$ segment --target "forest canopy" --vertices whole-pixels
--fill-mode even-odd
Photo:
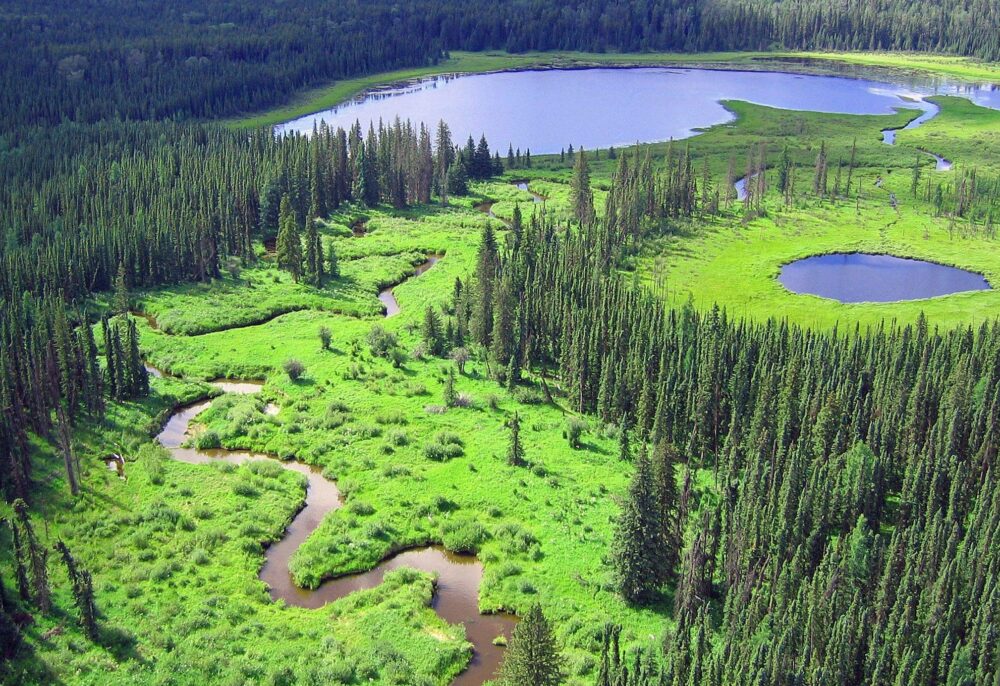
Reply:
[[[579,50],[599,52],[760,50],[769,49],[913,50],[946,52],[992,60],[1000,58],[1000,7],[991,0],[877,0],[871,1],[773,0],[514,0],[507,2],[420,0],[406,3],[293,0],[283,3],[189,0],[57,2],[43,1],[7,3],[0,13],[0,40],[5,58],[0,65],[0,110],[4,130],[23,125],[54,125],[66,120],[89,122],[105,119],[216,118],[284,103],[296,91],[354,75],[433,63],[449,50]]]

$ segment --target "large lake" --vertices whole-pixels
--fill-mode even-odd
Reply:
[[[892,302],[927,298],[961,292],[991,289],[990,285],[982,275],[956,268],[924,261],[881,255],[858,253],[841,253],[809,257],[785,265],[780,272],[779,281],[792,292],[817,295],[847,303],[872,302]]]
[[[919,98],[933,94],[961,94],[983,105],[1000,108],[1000,91],[952,84],[891,83],[855,78],[752,71],[656,68],[594,69],[522,71],[472,75],[433,77],[395,87],[372,91],[333,109],[300,118],[277,127],[278,132],[296,131],[309,133],[320,119],[335,127],[349,128],[357,119],[366,131],[370,123],[391,122],[397,117],[434,126],[442,119],[450,124],[456,142],[485,134],[492,148],[505,154],[508,145],[535,153],[556,153],[569,146],[606,147],[689,137],[702,128],[732,120],[732,116],[718,101],[727,99],[742,100],[785,109],[858,114],[889,114],[898,107],[917,108],[932,116],[937,107]]]

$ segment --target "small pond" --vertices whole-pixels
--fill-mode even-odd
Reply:
[[[884,255],[857,253],[839,253],[809,257],[787,264],[782,268],[778,279],[788,290],[801,294],[810,294],[833,299],[846,303],[875,302],[892,302],[921,299],[963,292],[990,289],[990,285],[982,275],[956,268],[924,261]]]

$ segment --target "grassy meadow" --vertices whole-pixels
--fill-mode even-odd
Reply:
[[[213,432],[223,447],[258,451],[319,466],[344,494],[344,507],[331,513],[291,559],[292,576],[305,588],[337,575],[370,568],[395,551],[436,542],[458,551],[476,550],[486,569],[479,599],[482,610],[521,611],[537,600],[553,621],[571,685],[592,684],[602,623],[620,622],[628,646],[655,646],[671,623],[669,598],[652,608],[632,609],[611,591],[607,554],[615,514],[630,473],[617,459],[617,430],[589,417],[581,448],[571,448],[565,433],[571,418],[552,379],[554,402],[547,402],[537,377],[510,391],[494,383],[482,361],[471,361],[455,379],[461,406],[444,408],[443,390],[452,361],[420,355],[420,327],[426,306],[448,306],[456,279],[470,279],[483,226],[503,224],[474,208],[488,199],[497,217],[510,217],[514,209],[569,217],[571,161],[547,155],[442,207],[343,209],[320,224],[323,240],[337,250],[342,276],[319,289],[293,282],[260,247],[260,259],[214,282],[132,293],[133,306],[156,321],[138,320],[144,357],[171,376],[154,379],[148,400],[111,406],[105,425],[79,427],[74,443],[85,474],[83,496],[71,501],[54,448],[36,443],[49,473],[35,513],[45,541],[64,540],[92,572],[105,636],[97,647],[83,639],[71,611],[30,626],[31,654],[0,679],[3,683],[176,684],[448,684],[470,658],[464,632],[433,613],[431,576],[402,569],[380,585],[314,611],[273,603],[258,576],[265,543],[277,540],[304,500],[304,482],[297,474],[257,466],[189,465],[176,462],[151,441],[170,409],[215,393],[204,381],[221,377],[266,380],[259,396],[220,396],[198,420],[197,432]],[[974,168],[1000,174],[1000,117],[959,98],[937,98],[942,114],[924,127],[899,132],[895,147],[881,143],[881,129],[902,126],[919,113],[905,108],[889,116],[856,116],[784,111],[738,102],[726,103],[737,119],[686,141],[699,165],[706,156],[719,194],[731,157],[740,176],[750,147],[764,139],[773,164],[787,144],[796,166],[799,196],[790,206],[772,189],[759,216],[748,217],[735,201],[717,216],[672,222],[626,266],[626,275],[677,304],[720,305],[736,317],[785,319],[809,327],[864,327],[926,315],[932,326],[966,326],[1000,315],[1000,290],[903,303],[848,305],[786,291],[775,278],[783,263],[814,254],[861,250],[927,259],[978,271],[1000,286],[1000,252],[985,228],[937,216],[924,187]],[[763,55],[454,55],[438,66],[343,82],[282,109],[233,123],[244,127],[269,124],[329,106],[371,86],[433,73],[590,64],[752,63]],[[955,58],[826,54],[804,56],[935,72],[969,78],[996,77],[996,67]],[[807,192],[821,140],[833,165],[858,147],[852,189],[841,198],[817,199]],[[365,337],[377,325],[397,335],[407,358],[398,366],[371,353]],[[517,412],[530,469],[508,466],[506,421]],[[590,159],[598,213],[616,161],[600,150]],[[393,283],[401,314],[385,319],[376,294]],[[119,479],[101,460],[111,451],[126,456],[125,480]],[[280,369],[292,357],[304,363],[305,375],[293,382]],[[444,257],[419,278],[407,279],[429,253]],[[695,499],[706,497],[711,472],[695,472]],[[70,608],[66,579],[54,575],[58,606]],[[939,173],[925,149],[954,161],[954,170]],[[546,201],[540,204],[510,182],[522,178]],[[639,146],[655,158],[664,156],[667,144]],[[333,332],[330,350],[320,347],[319,328]],[[919,192],[910,193],[914,163],[920,167]],[[348,227],[364,220],[366,234],[355,238]],[[280,407],[274,416],[265,413],[265,400]]]

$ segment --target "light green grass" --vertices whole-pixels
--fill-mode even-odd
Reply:
[[[444,684],[465,664],[469,653],[461,628],[447,625],[428,606],[433,588],[429,574],[391,574],[379,588],[355,594],[316,612],[273,603],[257,574],[263,559],[262,544],[277,539],[303,499],[305,484],[299,475],[286,471],[270,472],[220,465],[191,466],[174,461],[147,441],[160,416],[174,405],[204,395],[206,388],[169,379],[156,379],[149,400],[111,406],[105,427],[82,426],[75,439],[84,474],[82,494],[71,501],[62,476],[61,461],[46,444],[36,442],[35,528],[45,546],[63,539],[81,564],[93,574],[102,634],[100,644],[92,644],[79,631],[64,569],[53,552],[49,557],[57,611],[47,616],[37,614],[25,633],[29,648],[16,663],[6,666],[0,681],[5,684],[125,684],[348,683],[348,677],[376,683],[394,682],[403,674],[414,683]],[[110,450],[126,455],[125,481],[106,468],[101,459]],[[4,540],[4,567],[9,569],[9,540]]]
[[[439,412],[448,360],[415,358],[424,306],[447,306],[456,278],[469,281],[483,225],[501,223],[472,208],[490,198],[499,217],[545,211],[560,219],[569,216],[570,161],[546,155],[529,170],[511,170],[500,180],[479,184],[448,208],[365,209],[368,234],[353,239],[346,229],[363,211],[349,206],[323,223],[322,232],[340,254],[343,277],[320,289],[293,283],[268,260],[217,282],[135,293],[136,306],[156,316],[164,332],[140,322],[143,352],[159,367],[190,378],[267,378],[261,397],[281,407],[277,417],[264,416],[261,398],[222,397],[199,419],[230,448],[248,448],[319,465],[345,494],[348,506],[330,515],[291,560],[296,580],[310,586],[332,575],[371,567],[392,550],[479,533],[478,551],[485,567],[480,607],[518,611],[539,600],[552,618],[572,686],[591,685],[599,647],[594,630],[608,620],[623,624],[625,644],[655,647],[670,624],[669,599],[649,609],[630,608],[611,592],[606,559],[617,506],[630,470],[617,461],[615,431],[591,420],[582,449],[572,451],[562,433],[568,417],[557,391],[555,405],[541,404],[537,378],[512,394],[491,382],[482,362],[471,363],[456,384],[472,406]],[[112,650],[87,644],[68,615],[41,619],[29,632],[30,653],[6,682],[143,683],[339,683],[352,668],[356,683],[393,683],[404,671],[412,683],[446,684],[469,657],[460,627],[444,624],[427,605],[432,588],[427,575],[393,575],[380,587],[314,612],[271,603],[257,575],[263,560],[260,543],[277,538],[303,500],[303,484],[296,475],[262,476],[245,467],[191,466],[170,461],[148,442],[169,407],[210,393],[205,384],[158,378],[150,400],[113,407],[107,426],[81,425],[76,441],[86,469],[84,497],[70,503],[53,450],[39,442],[41,510],[50,527],[46,540],[61,536],[93,572]],[[919,257],[975,269],[1000,284],[1000,260],[993,239],[966,234],[909,193],[911,164],[919,158],[925,178],[948,180],[918,148],[940,150],[961,168],[993,169],[998,157],[994,114],[955,98],[941,98],[942,116],[923,129],[900,132],[897,146],[882,145],[880,129],[907,123],[917,112],[864,116],[793,112],[734,102],[725,104],[739,119],[674,146],[708,158],[715,184],[720,184],[731,155],[742,173],[747,148],[766,139],[774,163],[787,142],[799,167],[800,198],[787,210],[774,192],[767,197],[767,216],[746,221],[736,206],[715,217],[665,223],[629,265],[636,281],[661,290],[674,304],[692,300],[699,309],[721,304],[735,316],[780,317],[811,327],[874,325],[884,319],[911,321],[923,311],[938,327],[972,324],[1000,314],[1000,295],[992,291],[909,303],[851,306],[787,292],[774,280],[781,263],[832,250],[866,250]],[[819,201],[805,197],[820,140],[835,162],[857,141],[861,200]],[[410,356],[399,369],[370,355],[363,339],[375,324],[395,332]],[[507,467],[505,420],[516,410],[522,418],[522,438],[535,470]],[[438,463],[423,451],[442,431],[458,435],[464,455]],[[599,211],[615,163],[604,150],[591,161]],[[387,320],[380,317],[379,289],[401,281],[394,291],[403,312]],[[112,450],[126,453],[128,481],[119,481],[97,458]],[[293,383],[279,369],[292,356],[305,363],[305,378]],[[445,255],[419,278],[402,281],[428,253]],[[524,178],[548,200],[542,206],[507,182]],[[710,497],[711,474],[696,472],[696,498]],[[322,351],[317,331],[324,326],[332,330],[332,350]],[[65,586],[56,575],[60,607],[69,608]],[[239,496],[241,482],[251,482],[257,496]],[[898,215],[887,203],[890,190],[900,199]],[[662,158],[665,143],[641,147]],[[64,634],[41,638],[59,624]]]

